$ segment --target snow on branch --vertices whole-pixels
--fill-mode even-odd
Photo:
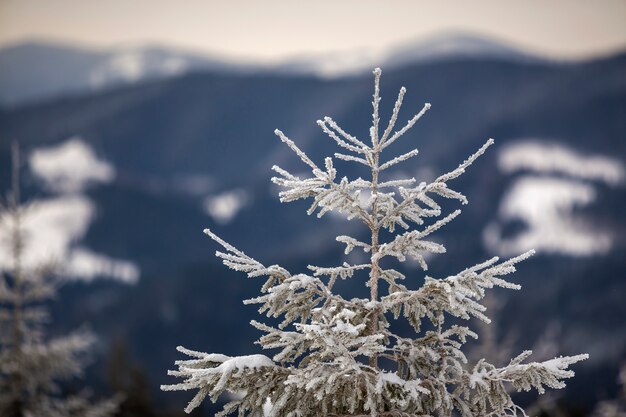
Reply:
[[[393,233],[396,224],[408,230],[409,226],[406,220],[410,221],[419,225],[423,223],[423,217],[439,216],[441,213],[440,205],[432,198],[428,195],[429,193],[436,194],[444,198],[460,200],[462,204],[467,204],[467,198],[461,193],[449,188],[446,182],[459,176],[480,156],[494,143],[490,138],[483,146],[455,169],[447,173],[440,176],[432,182],[427,184],[423,182],[416,187],[412,188],[399,187],[399,193],[402,198],[400,202],[395,203],[382,208],[383,217],[378,222],[384,227]],[[420,205],[421,202],[424,206]]]
[[[332,296],[329,290],[319,278],[309,276],[305,274],[297,274],[286,279],[279,284],[269,288],[267,294],[243,301],[246,304],[260,304],[259,313],[265,313],[269,317],[277,317],[284,315],[284,319],[279,327],[283,328],[289,324],[297,320],[304,322],[309,318],[313,309],[321,302],[325,299]]]
[[[215,401],[226,390],[236,392],[246,385],[246,379],[259,374],[265,375],[275,367],[274,361],[263,355],[254,355],[231,357],[219,354],[210,354],[192,351],[179,346],[176,350],[193,358],[193,359],[176,361],[179,370],[168,371],[168,375],[184,378],[184,382],[175,384],[161,386],[161,390],[168,391],[198,389],[197,393],[184,410],[188,413],[198,407],[204,398],[208,395]]]
[[[372,163],[370,160],[368,160],[350,155],[347,155],[339,153],[335,153],[334,156],[338,159],[350,162],[356,162],[362,164],[366,166],[371,167]]]
[[[342,279],[346,279],[352,277],[355,272],[359,270],[370,269],[372,265],[368,264],[351,265],[345,262],[344,262],[342,266],[336,267],[323,267],[308,265],[308,269],[314,272],[314,276],[318,277],[321,276],[328,276],[330,277],[329,281],[327,285],[328,290],[330,291],[334,285],[338,277]]]
[[[347,256],[355,247],[362,247],[364,252],[368,253],[371,249],[371,245],[365,243],[346,235],[336,236],[336,241],[346,244],[346,248],[344,252]]]
[[[379,115],[380,91],[380,79],[382,72],[381,68],[377,68],[373,70],[374,78],[374,91],[372,104],[373,108],[372,119],[372,125],[370,129],[370,133],[372,144],[375,148],[379,145],[379,124],[380,120]]]
[[[482,147],[461,164],[454,170],[437,178],[433,183],[444,183],[459,176],[464,173],[466,168],[473,164],[477,158],[484,154],[484,153],[494,142],[494,140],[490,138]]]
[[[335,361],[350,364],[357,364],[356,358],[361,355],[370,356],[375,353],[382,353],[385,349],[380,342],[384,335],[370,335],[366,333],[367,324],[363,317],[357,317],[356,313],[351,310],[343,308],[331,317],[324,317],[319,321],[313,320],[308,324],[295,324],[298,331],[303,334],[305,338],[311,341],[311,349],[316,350],[321,360],[328,361]]]
[[[396,237],[392,242],[381,245],[379,250],[375,255],[375,259],[379,259],[385,256],[395,256],[399,261],[404,262],[407,255],[417,260],[423,270],[429,269],[421,252],[440,253],[445,253],[446,249],[443,245],[435,242],[422,240],[417,237],[417,233],[414,231],[405,233]]]
[[[362,187],[367,186],[367,182],[359,178],[351,182],[344,176],[339,183],[335,182],[336,171],[333,166],[331,158],[325,158],[326,171],[321,171],[318,167],[314,171],[314,177],[302,180],[292,175],[281,168],[274,166],[273,170],[283,177],[272,177],[272,182],[286,189],[279,193],[280,202],[288,202],[313,197],[313,202],[306,214],[312,214],[319,209],[317,216],[321,217],[328,212],[334,210],[346,214],[348,219],[359,218],[368,225],[372,221],[368,212],[362,208],[359,202],[359,194]]]
[[[332,118],[328,117],[324,117],[324,123],[328,125],[328,126],[336,131],[345,139],[351,142],[357,146],[368,151],[372,150],[368,146],[358,139],[344,131]]]
[[[224,265],[236,271],[244,272],[250,277],[268,276],[268,279],[263,287],[265,293],[276,281],[283,282],[292,276],[287,270],[277,265],[267,267],[234,247],[223,240],[209,229],[205,229],[203,232],[227,250],[227,253],[216,251],[216,256],[222,259]]]
[[[431,108],[431,103],[425,103],[421,111],[408,121],[408,122],[403,128],[396,132],[388,139],[383,142],[380,146],[381,150],[383,150],[390,145],[414,126],[417,121]]]
[[[328,136],[336,142],[339,146],[356,153],[362,154],[366,154],[370,152],[370,149],[364,144],[357,139],[346,133],[333,121],[329,118],[325,118],[324,120],[318,120],[317,123]],[[354,144],[350,144],[338,137],[336,133],[329,128],[329,126],[333,127],[336,131],[340,133],[343,137]]]
[[[280,140],[284,143],[293,151],[297,154],[304,163],[308,165],[312,168],[313,172],[320,171],[319,167],[301,150],[296,146],[294,142],[287,137],[283,132],[277,129],[273,132],[280,138]]]
[[[533,352],[527,351],[514,358],[508,366],[498,369],[493,373],[498,376],[500,380],[511,382],[516,389],[527,391],[534,387],[542,395],[545,391],[544,386],[557,389],[561,389],[565,387],[563,380],[574,376],[574,371],[568,369],[569,366],[573,364],[589,358],[589,354],[581,354],[573,356],[562,356],[542,362],[534,362],[526,364],[520,363]]]
[[[323,267],[308,265],[308,268],[314,272],[314,276],[318,276],[327,275],[333,277],[339,276],[343,279],[351,277],[355,271],[367,269],[371,268],[370,264],[349,265],[348,263],[344,263],[342,266],[336,267]]]
[[[379,183],[378,186],[379,189],[385,188],[400,187],[404,187],[412,185],[416,182],[416,178],[407,178],[409,179],[404,179],[392,180]]]
[[[403,99],[406,92],[406,87],[401,87],[396,101],[393,110],[392,115],[388,124],[388,125],[381,138],[381,142],[385,143],[384,142],[389,136],[394,127],[398,117],[399,111],[402,105]]]
[[[280,351],[273,356],[273,360],[277,363],[286,364],[294,362],[308,351],[311,346],[311,341],[304,336],[301,332],[295,331],[286,331],[279,328],[275,328],[259,322],[252,320],[251,325],[264,333],[257,342],[266,349],[279,349]]]
[[[443,279],[435,279],[426,277],[424,286],[417,290],[392,293],[382,298],[382,303],[386,311],[393,311],[395,318],[402,312],[418,333],[421,326],[421,319],[426,316],[435,324],[440,323],[441,319],[439,312],[444,311],[456,317],[468,320],[472,315],[489,324],[489,319],[483,312],[487,309],[479,302],[485,295],[485,290],[496,286],[511,289],[520,289],[519,285],[509,282],[499,277],[512,273],[516,270],[514,265],[533,255],[535,251],[530,251],[496,265],[499,259],[495,257],[485,262],[465,270],[454,276]]]
[[[399,291],[404,291],[408,289],[401,284],[398,283],[398,280],[403,280],[406,278],[405,275],[394,269],[380,269],[380,278],[385,281],[389,284],[389,292],[392,293]]]
[[[417,260],[423,270],[429,269],[421,252],[442,253],[446,251],[443,245],[435,242],[421,240],[443,226],[460,214],[460,209],[456,211],[421,231],[412,231],[396,236],[392,242],[381,245],[378,251],[372,258],[377,260],[385,256],[393,256],[402,262],[406,260],[406,256],[410,256]]]
[[[478,406],[482,409],[488,409],[489,404],[500,404],[504,407],[514,407],[514,405],[503,383],[509,383],[518,391],[528,391],[534,388],[542,395],[545,391],[545,387],[560,389],[565,387],[564,379],[574,377],[574,372],[568,368],[573,364],[588,359],[589,355],[585,354],[555,358],[547,361],[541,362],[522,363],[527,357],[531,355],[533,351],[526,351],[511,360],[508,366],[497,368],[482,359],[474,367],[471,373],[467,374],[464,381],[469,390],[466,398],[474,407]]]
[[[381,171],[385,170],[391,167],[412,157],[417,156],[418,152],[417,148],[413,150],[397,157],[381,165],[378,169]]]

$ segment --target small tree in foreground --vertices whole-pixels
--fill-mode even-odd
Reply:
[[[96,403],[90,402],[86,392],[70,395],[64,392],[61,382],[70,380],[81,375],[88,355],[96,341],[92,332],[78,331],[66,336],[45,340],[45,327],[49,320],[46,303],[55,296],[59,282],[54,273],[53,265],[31,265],[26,262],[25,244],[27,239],[37,239],[39,236],[26,236],[23,225],[29,206],[20,203],[19,164],[18,147],[13,145],[13,159],[12,191],[9,196],[5,207],[0,206],[0,250],[6,250],[10,265],[0,272],[0,417],[106,417],[114,414],[119,401],[117,397]]]
[[[496,367],[483,359],[468,368],[466,357],[461,349],[468,337],[478,337],[468,327],[445,323],[448,316],[467,320],[476,317],[488,323],[482,301],[486,290],[496,286],[518,290],[519,286],[501,278],[515,271],[515,265],[532,255],[532,251],[505,261],[493,258],[442,280],[426,276],[420,289],[412,290],[403,285],[404,275],[381,264],[382,258],[395,258],[401,262],[412,256],[426,272],[425,253],[444,253],[444,245],[427,239],[430,235],[460,214],[459,209],[427,225],[426,220],[442,216],[442,209],[433,197],[455,199],[467,204],[465,195],[448,187],[447,183],[459,176],[493,143],[491,139],[455,169],[429,183],[417,183],[415,179],[390,179],[382,177],[390,167],[417,155],[417,149],[388,160],[382,160],[382,153],[416,123],[429,108],[429,103],[403,127],[393,131],[406,89],[401,89],[389,123],[381,134],[379,123],[379,93],[380,69],[376,69],[373,102],[373,120],[368,143],[348,134],[329,117],[317,122],[322,130],[348,153],[335,153],[334,158],[364,165],[371,171],[371,178],[350,180],[338,175],[330,156],[321,168],[278,129],[274,132],[312,171],[312,177],[300,178],[275,165],[272,169],[279,175],[271,180],[285,189],[279,194],[282,202],[313,198],[308,214],[317,212],[318,218],[333,210],[364,223],[371,232],[371,240],[365,242],[349,236],[338,236],[337,240],[345,245],[345,254],[355,249],[370,253],[369,263],[331,267],[309,266],[310,273],[292,274],[278,265],[265,266],[224,241],[209,230],[204,232],[225,249],[216,253],[226,266],[252,277],[267,277],[260,296],[244,302],[248,304],[260,304],[260,312],[283,319],[277,328],[255,321],[250,324],[265,333],[258,342],[264,349],[277,349],[275,356],[253,355],[236,357],[192,351],[182,347],[177,349],[192,358],[175,362],[179,369],[168,373],[183,379],[183,383],[161,386],[163,390],[199,390],[185,410],[190,413],[207,395],[214,402],[225,390],[241,394],[226,405],[218,417],[237,411],[240,416],[298,417],[303,416],[481,416],[526,415],[512,400],[505,384],[510,384],[517,390],[564,388],[563,379],[574,376],[568,366],[587,358],[586,354],[552,359],[544,362],[525,362],[532,352],[522,352],[503,367]],[[360,276],[363,270],[368,274],[369,299],[347,299],[333,291],[336,280]],[[405,318],[416,332],[415,338],[402,337],[390,331],[390,319]]]

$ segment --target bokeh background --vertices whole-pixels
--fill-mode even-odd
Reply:
[[[449,254],[432,258],[429,274],[441,278],[494,255],[510,256],[534,247],[539,254],[523,265],[514,279],[524,287],[520,292],[498,291],[488,301],[494,325],[472,351],[507,357],[532,347],[540,357],[588,352],[592,359],[575,366],[576,377],[542,404],[529,394],[519,400],[546,415],[590,415],[600,401],[619,396],[618,373],[626,352],[626,1],[477,2],[279,1],[58,1],[0,0],[0,189],[5,195],[10,183],[10,142],[18,141],[23,151],[23,191],[33,205],[25,223],[32,238],[27,247],[29,263],[53,258],[63,263],[66,282],[54,303],[51,336],[79,327],[93,328],[100,340],[85,380],[99,396],[122,390],[129,400],[119,415],[177,415],[192,395],[159,392],[159,384],[173,382],[166,374],[177,357],[175,346],[234,355],[257,352],[257,332],[247,324],[257,311],[240,301],[258,293],[261,283],[229,271],[212,256],[217,246],[201,233],[206,226],[262,262],[301,271],[307,264],[332,265],[343,260],[342,248],[333,237],[346,232],[359,237],[358,226],[331,215],[321,220],[305,216],[305,204],[280,205],[269,169],[274,163],[297,173],[305,169],[272,133],[276,127],[284,131],[316,161],[335,151],[314,122],[327,114],[359,137],[368,135],[373,67],[382,66],[383,117],[389,116],[398,88],[408,87],[401,119],[407,119],[427,101],[434,107],[397,147],[397,154],[417,146],[421,155],[398,167],[402,173],[424,181],[453,168],[491,136],[497,143],[456,185],[471,199],[462,216],[438,234]],[[410,263],[404,269],[417,286],[424,276]],[[347,293],[359,294],[363,283],[357,279],[343,285]],[[7,248],[0,246],[0,269],[8,264]],[[358,175],[350,164],[337,163],[346,175]],[[197,414],[211,416],[216,408],[207,403]]]

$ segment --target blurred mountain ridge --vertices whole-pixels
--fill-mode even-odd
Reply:
[[[187,51],[181,48],[152,45],[124,45],[108,48],[93,48],[43,40],[30,40],[0,48],[0,106],[15,106],[69,94],[87,93],[127,84],[171,77],[195,71],[225,71],[245,73],[269,72],[296,75],[314,75],[326,77],[348,76],[362,73],[376,66],[383,66],[388,69],[414,64],[462,57],[485,58],[489,57],[512,61],[530,62],[549,61],[549,57],[527,52],[521,47],[512,46],[504,42],[468,33],[444,33],[425,39],[404,43],[382,51],[363,50],[294,56],[271,63],[241,57],[237,58],[205,53]]]

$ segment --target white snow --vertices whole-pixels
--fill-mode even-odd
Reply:
[[[37,149],[30,156],[29,161],[30,167],[35,176],[39,178],[47,189],[57,192],[79,192],[85,189],[91,183],[108,183],[112,181],[115,175],[115,171],[112,165],[98,158],[90,147],[79,137],[74,137],[64,142],[51,147]]]
[[[211,373],[226,373],[230,374],[234,372],[241,372],[246,369],[257,370],[266,367],[273,367],[274,363],[271,359],[264,355],[260,354],[256,354],[252,355],[240,356],[230,358],[223,362],[222,364],[215,368],[210,368]]]
[[[123,79],[133,81],[140,79],[144,72],[144,63],[143,54],[139,51],[126,51],[114,56],[110,61],[108,70],[113,72]]]
[[[164,75],[168,76],[172,76],[177,75],[182,73],[186,70],[188,65],[186,60],[180,57],[173,56],[167,58],[161,63],[162,67],[161,70]]]
[[[500,223],[492,223],[485,229],[484,240],[488,248],[503,255],[512,255],[534,248],[539,252],[558,253],[577,256],[587,256],[605,252],[610,249],[612,239],[608,233],[595,230],[574,214],[574,209],[585,206],[594,201],[596,194],[593,186],[574,180],[535,176],[526,176],[517,180],[505,195],[500,205],[499,218],[505,222],[516,219],[524,221],[526,229],[511,237],[502,237],[501,227]]]
[[[296,323],[295,326],[298,330],[304,333],[317,334],[321,334],[321,326],[315,322],[312,322],[312,324],[308,324]]]
[[[121,83],[133,83],[148,78],[163,77],[167,77],[181,74],[189,69],[190,64],[188,59],[183,56],[176,54],[172,54],[164,57],[152,56],[149,49],[145,49],[141,47],[130,47],[113,52],[108,56],[97,66],[91,69],[89,75],[89,82],[93,88],[100,88],[110,84]]]
[[[120,81],[131,82],[140,80],[144,76],[144,72],[146,71],[143,53],[139,50],[126,50],[115,54],[101,65],[93,69],[89,77],[91,83],[93,87],[101,87],[112,82]]]
[[[249,195],[244,189],[235,189],[215,195],[207,197],[204,202],[205,212],[211,216],[215,221],[221,224],[228,224],[234,219],[237,214],[249,201]]]
[[[382,392],[383,385],[387,384],[394,385],[398,385],[402,387],[411,397],[418,398],[422,394],[430,394],[430,391],[420,385],[421,379],[409,380],[405,380],[401,378],[395,373],[382,371],[377,376],[377,380],[376,389],[378,393]]]
[[[556,173],[565,174],[570,177],[602,181],[610,185],[616,185],[625,181],[626,171],[622,163],[617,159],[600,155],[584,155],[564,146],[554,143],[541,142],[536,140],[520,140],[504,148],[500,154],[498,160],[499,168],[506,173],[525,170],[540,173],[552,174]]]
[[[585,353],[572,356],[560,356],[540,363],[548,372],[561,378],[569,378],[575,375],[573,370],[567,369],[570,365],[589,358],[589,354]]]
[[[489,223],[484,232],[483,240],[487,248],[502,255],[511,255],[534,248],[539,251],[576,256],[588,256],[605,253],[612,247],[612,231],[593,229],[588,214],[583,215],[575,212],[595,201],[597,194],[596,183],[604,183],[610,186],[621,186],[626,180],[626,169],[621,161],[608,156],[583,154],[564,145],[535,139],[521,139],[505,147],[498,156],[498,164],[501,171],[508,174],[520,171],[527,173],[515,180],[500,202],[499,220]],[[525,229],[509,237],[502,235],[502,224],[514,220],[523,221]]]
[[[99,277],[107,277],[129,284],[137,283],[140,272],[136,264],[126,260],[115,259],[103,254],[96,253],[80,244],[87,232],[95,216],[96,208],[93,202],[82,193],[90,184],[111,182],[116,174],[113,166],[104,160],[98,159],[92,149],[77,136],[55,146],[37,149],[30,155],[29,164],[34,175],[42,181],[44,187],[57,195],[53,197],[31,201],[21,220],[21,225],[24,235],[23,265],[27,268],[35,268],[46,263],[54,263],[59,273],[65,279],[89,281]],[[11,268],[11,254],[10,243],[6,238],[0,241],[0,270]],[[0,211],[0,236],[8,236],[12,227],[10,216]]]
[[[230,357],[222,362],[219,366],[211,368],[203,368],[199,369],[193,368],[181,368],[201,378],[207,375],[216,374],[221,375],[215,387],[218,390],[223,388],[227,383],[231,376],[241,376],[245,370],[258,370],[265,367],[274,367],[275,365],[273,361],[265,355],[257,354],[253,355]],[[223,359],[224,355],[216,355],[214,359],[219,362],[217,358]]]
[[[309,276],[305,274],[297,274],[288,280],[289,284],[289,290],[295,290],[301,288],[306,288],[318,280],[313,277]],[[271,293],[271,287],[270,290]]]
[[[351,320],[358,314],[353,311],[347,308],[343,308],[340,312],[336,314],[336,317],[340,318],[344,318],[348,320]]]
[[[68,275],[79,280],[90,281],[98,277],[104,276],[111,277],[128,284],[133,284],[137,282],[140,274],[139,269],[134,263],[127,261],[113,259],[104,255],[98,254],[81,247],[79,247],[71,251],[67,264],[66,269]]]
[[[397,385],[403,385],[406,381],[400,378],[397,374],[383,371],[378,375],[378,378],[382,381]]]
[[[353,335],[357,335],[365,328],[365,324],[362,324],[355,326],[348,322],[345,322],[341,320],[337,320],[333,330],[338,333],[344,333]]]
[[[85,196],[71,195],[56,198],[36,200],[29,207],[22,218],[22,227],[25,237],[25,243],[23,253],[23,262],[26,267],[34,268],[39,264],[54,261],[61,261],[68,258],[71,245],[84,236],[91,221],[94,213],[94,206]],[[10,242],[6,240],[0,240],[0,268],[9,268],[11,264],[11,257]],[[0,216],[0,236],[9,236],[12,225],[10,216],[3,212]]]
[[[272,413],[273,405],[270,398],[268,397],[265,402],[263,406],[263,416],[266,417],[270,417]]]
[[[66,195],[55,198],[34,200],[22,218],[22,230],[24,231],[25,239],[22,262],[26,268],[35,268],[41,264],[53,262],[57,265],[61,274],[68,279],[90,281],[98,277],[109,277],[130,284],[135,283],[139,276],[139,268],[131,262],[113,259],[77,245],[84,237],[94,216],[95,208],[92,202],[83,195]],[[11,268],[11,255],[10,242],[3,238],[0,242],[0,270]],[[12,227],[9,216],[5,213],[0,213],[0,236],[8,236]]]
[[[220,389],[224,387],[231,376],[241,376],[245,370],[258,370],[265,367],[274,367],[275,365],[273,361],[265,355],[256,354],[253,355],[230,357],[222,362],[219,366],[211,368],[204,368],[200,369],[192,368],[185,368],[185,370],[201,377],[206,375],[215,374],[221,375],[215,389]],[[216,355],[215,359],[219,362],[218,357],[222,357],[225,355]]]
[[[213,353],[212,354],[208,354],[204,356],[203,355],[203,359],[213,362],[217,362],[221,363],[229,360],[232,359],[231,357],[223,354],[219,354]]]
[[[360,73],[372,67],[372,63],[385,58],[382,50],[375,50],[357,49],[351,51],[331,52],[329,53],[295,57],[278,63],[277,67],[288,73],[297,73],[314,74],[321,77],[330,78]]]
[[[476,372],[471,373],[469,378],[470,380],[470,388],[474,389],[477,385],[486,386],[487,386],[487,382],[485,380],[486,375],[487,376],[488,372],[484,369],[481,370]]]

